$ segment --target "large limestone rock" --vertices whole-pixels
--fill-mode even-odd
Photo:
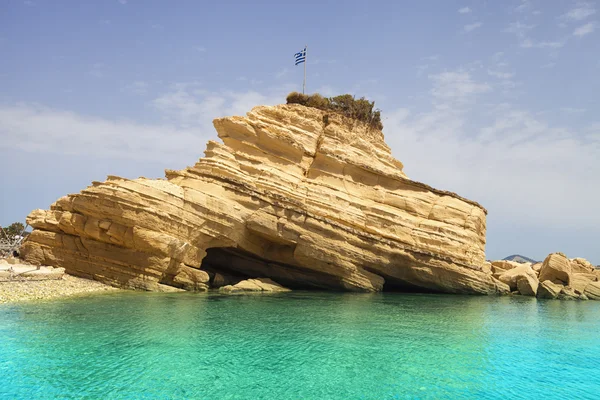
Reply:
[[[570,260],[570,263],[572,268],[572,272],[575,273],[594,273],[595,268],[594,267],[590,262],[583,258],[575,258]]]
[[[593,300],[600,300],[600,282],[591,282],[591,283],[587,285],[584,294],[586,296],[590,299]]]
[[[492,261],[491,263],[492,267],[492,271],[497,274],[499,274],[517,267],[522,266],[522,264],[520,263],[515,262],[506,260],[498,260],[496,261]]]
[[[552,253],[545,259],[539,274],[539,281],[544,282],[542,281],[549,280],[558,284],[569,285],[571,281],[572,269],[569,259],[562,253]]]
[[[234,285],[229,285],[221,287],[219,290],[226,293],[254,292],[286,292],[290,290],[267,278],[260,278],[256,279],[252,279],[244,280]]]
[[[573,273],[570,285],[574,290],[580,294],[583,294],[585,291],[585,289],[589,283],[596,281],[596,277],[595,274],[587,273]]]
[[[539,284],[537,277],[532,277],[529,275],[523,275],[517,279],[517,288],[520,294],[526,296],[536,296]]]
[[[564,286],[556,284],[549,280],[540,282],[538,287],[537,298],[544,299],[556,299],[559,295]]]
[[[530,265],[523,265],[523,264],[511,269],[506,271],[502,274],[498,276],[498,280],[508,285],[512,291],[518,290],[518,283],[519,279],[524,278],[530,283],[528,283],[532,288],[535,286],[535,290],[537,290],[538,279],[536,274],[533,270]],[[524,293],[519,290],[522,294],[526,294]]]
[[[46,210],[34,210],[26,220],[34,229],[20,250],[24,259],[40,264],[62,266],[71,274],[91,278],[117,286],[157,290],[168,287],[203,291],[210,282],[202,271],[203,264],[209,259],[213,271],[253,277],[268,277],[288,287],[364,291],[407,288],[452,293],[492,293],[506,289],[494,282],[488,268],[483,271],[487,211],[477,203],[407,178],[400,162],[393,158],[381,132],[356,121],[322,111],[297,105],[282,105],[273,107],[256,107],[244,117],[219,118],[213,122],[222,142],[209,141],[203,158],[193,166],[180,171],[166,170],[166,180],[141,178],[132,180],[111,176],[104,182],[97,182],[80,193],[63,197]]]

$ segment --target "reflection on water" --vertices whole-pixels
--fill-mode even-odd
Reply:
[[[594,398],[600,386],[596,360],[600,352],[600,302],[538,301],[522,297],[481,297],[405,294],[350,294],[311,292],[294,292],[274,295],[225,296],[217,294],[188,294],[125,293],[36,304],[0,307],[0,398],[102,398],[313,399],[456,398],[537,398],[562,395],[571,398]]]

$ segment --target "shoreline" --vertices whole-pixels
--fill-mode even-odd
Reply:
[[[0,282],[0,305],[7,304],[16,304],[26,302],[62,299],[84,295],[115,292],[123,290],[97,281],[81,278],[66,274],[65,273],[62,279],[32,281],[34,280],[20,280]]]

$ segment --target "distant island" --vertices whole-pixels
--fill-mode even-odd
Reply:
[[[528,257],[516,254],[503,258],[503,260],[508,261],[512,261],[520,263],[526,263],[528,262],[534,264],[540,262]]]

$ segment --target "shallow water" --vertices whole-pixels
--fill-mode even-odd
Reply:
[[[312,292],[296,292],[273,295],[251,295],[123,293],[42,303],[0,306],[0,398],[118,399],[125,398],[164,399],[363,399],[446,398],[571,398],[592,399],[600,397],[600,302],[543,301],[522,297],[481,297],[405,294],[347,294]]]

